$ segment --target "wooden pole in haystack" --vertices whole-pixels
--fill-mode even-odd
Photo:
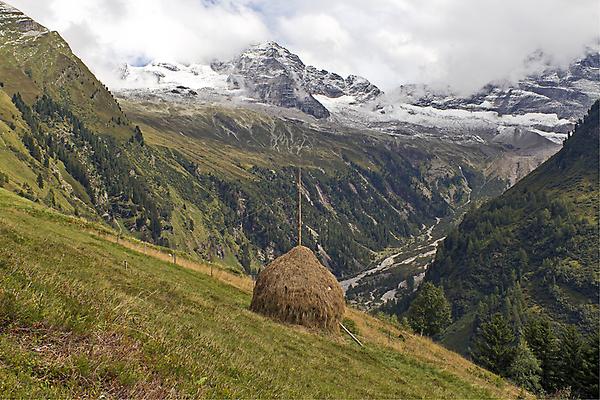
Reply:
[[[288,252],[274,260],[258,274],[254,288],[250,310],[265,315],[279,321],[327,331],[334,333],[339,333],[339,324],[343,317],[345,309],[345,302],[343,290],[336,278],[319,260],[309,248],[302,246],[302,200],[303,192],[301,168],[298,164],[297,169],[297,230],[298,244]],[[292,171],[292,180],[294,175]]]
[[[302,194],[301,192],[302,188],[301,175],[301,167],[298,167],[298,185],[297,183],[298,189],[298,246],[302,246],[302,215],[301,198]]]
[[[362,347],[364,347],[363,345],[355,335],[353,334],[340,322],[339,324],[342,328],[356,343]]]

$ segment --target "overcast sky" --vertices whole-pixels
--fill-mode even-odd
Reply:
[[[175,61],[188,63],[230,58],[248,45],[267,40],[275,40],[300,56],[306,63],[345,75],[356,74],[364,76],[386,91],[405,83],[426,83],[451,87],[462,92],[474,91],[489,81],[520,78],[528,71],[523,61],[537,50],[542,50],[553,63],[564,64],[583,53],[586,45],[597,43],[599,35],[600,3],[596,0],[6,0],[50,29],[59,31],[75,51],[102,80],[111,85],[116,67],[121,63],[142,64],[152,60]]]

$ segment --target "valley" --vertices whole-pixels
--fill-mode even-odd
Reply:
[[[453,109],[437,100],[430,104],[402,94],[411,103],[397,104],[388,102],[396,93],[388,96],[364,79],[361,92],[348,93],[343,78],[326,71],[316,74],[314,68],[305,66],[297,56],[276,43],[270,42],[249,48],[226,66],[176,65],[157,62],[145,67],[127,67],[123,75],[123,89],[117,92],[129,115],[148,131],[159,132],[165,138],[162,143],[171,142],[164,136],[169,130],[173,136],[198,136],[197,129],[207,130],[196,123],[167,126],[181,115],[207,120],[209,113],[227,112],[231,118],[221,134],[207,138],[241,150],[245,157],[257,147],[262,154],[256,154],[248,164],[260,162],[266,151],[274,150],[279,156],[268,158],[271,165],[275,158],[282,167],[298,165],[294,158],[310,154],[311,164],[320,169],[339,169],[339,159],[347,157],[340,145],[351,146],[368,138],[377,146],[389,147],[393,142],[397,154],[404,153],[408,146],[427,152],[442,163],[437,167],[430,163],[428,169],[437,168],[452,181],[464,180],[461,188],[443,188],[438,183],[433,192],[447,189],[450,196],[441,194],[449,208],[437,214],[448,221],[458,221],[471,202],[495,196],[516,182],[558,150],[561,142],[573,125],[572,115],[547,113],[527,108],[524,102],[514,102],[523,106],[522,110],[515,105],[508,114],[506,109],[493,111],[465,105],[466,100]],[[309,232],[313,247],[342,281],[358,274],[353,301],[369,308],[374,287],[361,279],[374,271],[381,271],[377,263],[382,251],[406,254],[407,264],[414,264],[414,253],[424,243],[414,246],[414,239],[427,233],[418,226],[413,226],[408,234],[391,229],[390,233],[395,239],[375,246],[367,245],[369,251],[342,266],[336,266],[338,256],[332,255],[328,244],[317,238],[320,233],[319,224],[311,223]],[[249,91],[247,82],[257,85],[263,70],[271,71],[269,76],[281,76],[291,80],[288,85],[302,87],[311,98],[310,103],[323,105],[328,112],[327,118],[312,118],[311,114],[281,92],[280,97],[267,99]],[[585,108],[594,94],[590,82],[599,66],[591,55],[571,68],[572,91],[580,90],[582,95],[573,95]],[[268,138],[260,139],[249,112],[294,126],[308,128],[310,132],[319,135],[318,142],[306,134],[276,133],[276,128],[267,127]],[[315,186],[314,195],[305,198],[312,207],[314,198],[328,214],[340,205],[331,202],[324,183]],[[401,276],[421,279],[426,265],[432,258],[433,246],[427,246],[419,265],[400,269],[413,271],[413,276],[402,271]],[[404,285],[403,280],[391,282],[376,289],[389,300],[394,286]],[[401,207],[384,194],[382,200],[402,219]],[[450,160],[456,161],[457,154],[462,154],[468,165],[442,166]],[[360,166],[373,157],[372,151],[366,157],[353,149]],[[349,221],[350,232],[357,233],[365,224]],[[436,219],[431,214],[417,225],[431,225]],[[366,213],[366,217],[375,224],[382,224],[382,220]],[[161,109],[166,103],[172,109],[167,114]],[[224,124],[221,117],[207,124]],[[211,169],[215,170],[218,161],[210,161]],[[336,142],[326,144],[328,135]],[[203,133],[202,138],[206,146],[207,135]],[[360,179],[365,180],[365,173],[359,173]],[[303,162],[303,168],[311,168]]]
[[[429,263],[433,260],[438,246],[444,237],[433,239],[433,232],[440,224],[442,218],[436,218],[436,223],[428,228],[422,235],[402,248],[395,249],[396,253],[386,257],[374,267],[363,272],[353,277],[340,282],[349,300],[368,309],[373,309],[390,300],[394,300],[399,290],[405,289],[411,291],[415,291],[424,275]],[[384,282],[396,273],[407,277],[396,285],[395,279],[391,281],[396,287],[390,287]],[[366,287],[372,291],[362,294],[360,289]],[[379,293],[386,291],[381,295],[376,295],[374,288]],[[408,284],[408,280],[412,280],[411,285]]]
[[[584,398],[597,394],[597,334],[600,330],[598,251],[598,171],[600,59],[595,46],[583,46],[577,57],[558,64],[539,50],[524,60],[527,74],[509,81],[494,80],[470,95],[437,86],[407,83],[385,90],[358,74],[343,75],[308,64],[297,54],[273,40],[252,44],[225,58],[199,62],[148,59],[142,53],[121,66],[109,89],[58,34],[0,0],[0,398],[534,398]],[[323,318],[336,329],[342,321],[342,334],[323,332],[266,317],[249,310],[255,282],[266,267],[298,245],[329,278],[321,291],[338,295],[336,319],[308,305],[302,317]],[[293,312],[275,300],[264,303],[289,316]],[[298,295],[286,283],[280,287],[285,296]],[[298,198],[302,204],[298,234]]]
[[[461,166],[455,167],[450,160],[464,157],[465,170],[472,174],[480,174],[475,168],[481,168],[498,148],[494,146],[473,146],[441,143],[434,140],[415,138],[390,137],[375,131],[360,131],[339,127],[333,130],[295,120],[287,120],[255,110],[220,106],[172,104],[168,111],[163,108],[161,99],[134,101],[127,97],[121,101],[129,117],[143,128],[146,143],[179,151],[195,163],[199,172],[212,174],[240,185],[245,208],[237,211],[243,227],[248,230],[243,221],[246,213],[256,215],[248,196],[270,197],[277,193],[269,184],[256,186],[254,182],[264,176],[260,169],[267,168],[279,176],[282,172],[271,170],[275,167],[285,172],[288,189],[266,203],[273,210],[279,209],[293,194],[293,177],[296,166],[301,166],[306,174],[304,181],[306,206],[304,216],[307,227],[307,243],[319,252],[336,274],[346,276],[370,262],[373,253],[387,243],[401,244],[405,239],[406,233],[419,234],[422,225],[429,222],[429,216],[416,223],[424,197],[430,202],[441,204],[440,214],[450,214],[447,204],[461,204],[468,200],[470,190],[461,174]],[[323,230],[325,222],[344,231],[353,231],[352,239],[359,240],[364,232],[383,230],[385,241],[380,244],[366,244],[370,251],[343,266],[336,266],[340,262],[328,243],[330,232]],[[352,202],[365,210],[360,215],[346,208],[345,202]],[[281,235],[293,241],[291,224],[288,231],[282,228]],[[380,204],[379,208],[369,211],[361,204]],[[284,220],[290,225],[294,214],[290,208]],[[407,203],[412,203],[413,213],[402,211]],[[421,175],[426,165],[436,165],[425,175]],[[407,220],[406,228],[397,229],[402,220]],[[379,184],[373,182],[373,176],[385,179]],[[409,166],[408,160],[415,165],[423,165],[418,170]],[[483,192],[498,189],[478,187]],[[350,245],[346,251],[357,252]],[[351,195],[340,199],[342,192]],[[243,188],[252,181],[253,187]],[[227,148],[227,157],[221,152]],[[396,176],[390,174],[395,167]],[[501,180],[497,178],[498,186],[502,185]],[[358,262],[360,266],[349,266]]]

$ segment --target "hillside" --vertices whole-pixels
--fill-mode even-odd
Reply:
[[[51,96],[60,104],[71,109],[76,116],[92,129],[100,133],[128,139],[133,133],[133,128],[128,123],[125,116],[107,88],[97,80],[80,59],[73,54],[69,46],[57,32],[50,31],[8,4],[0,1],[0,24],[2,31],[0,38],[0,85],[9,96],[19,92],[30,105],[35,99],[45,93]]]
[[[339,276],[346,276],[361,270],[385,247],[396,247],[434,221],[436,216],[449,215],[468,200],[468,192],[475,191],[482,196],[498,193],[505,184],[501,179],[484,176],[482,169],[498,150],[495,146],[458,145],[414,138],[391,137],[367,130],[341,129],[326,129],[302,121],[270,115],[260,110],[218,105],[170,103],[167,108],[162,101],[122,99],[123,108],[131,119],[141,126],[148,145],[183,155],[198,177],[210,176],[235,195],[232,200],[224,193],[218,194],[234,213],[231,223],[241,225],[242,233],[256,249],[257,261],[268,260],[271,254],[280,254],[293,242],[295,204],[289,201],[294,198],[296,167],[303,168],[305,243],[319,254],[322,261]],[[468,179],[461,174],[462,167]]]
[[[215,269],[211,278],[212,268],[181,259],[184,267],[167,262],[168,256],[155,248],[125,239],[115,244],[116,233],[81,219],[64,216],[0,189],[0,349],[0,397],[161,397],[229,397],[400,398],[515,398],[520,392],[493,375],[432,343],[350,309],[346,312],[366,346],[362,349],[346,337],[323,336],[272,322],[249,311],[251,280]]]
[[[509,321],[517,333],[522,330],[526,332],[539,321],[549,321],[559,340],[567,340],[573,333],[568,327],[575,327],[583,335],[596,334],[600,329],[598,288],[600,280],[598,245],[599,241],[599,184],[600,102],[596,102],[587,115],[578,125],[559,152],[500,197],[467,214],[458,228],[450,233],[437,253],[435,262],[427,272],[426,280],[442,286],[452,305],[454,322],[444,335],[441,341],[452,348],[465,352],[472,350],[478,328],[492,313],[500,313]],[[582,396],[594,393],[593,389],[580,382],[571,389]],[[558,348],[554,368],[562,363],[573,364]],[[546,377],[546,389],[551,390],[565,384]],[[588,367],[580,366],[582,372]]]
[[[547,313],[559,321],[580,324],[582,329],[593,331],[597,328],[597,286],[599,282],[597,245],[598,233],[598,102],[565,145],[562,150],[499,198],[466,215],[460,227],[449,235],[436,257],[436,262],[428,272],[427,279],[445,286],[447,296],[453,300],[455,316],[460,317],[486,295],[498,290],[503,294],[518,281],[532,303],[552,311]]]

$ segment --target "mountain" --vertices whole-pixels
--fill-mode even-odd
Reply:
[[[231,61],[215,61],[210,66],[193,64],[188,66],[175,63],[154,62],[142,67],[125,66],[122,72],[122,81],[118,86],[119,95],[128,98],[162,98],[170,102],[191,102],[198,103],[235,102],[241,105],[268,104],[278,108],[265,111],[297,109],[308,115],[340,125],[378,130],[390,135],[425,136],[454,141],[495,142],[506,146],[549,153],[551,148],[562,141],[577,119],[582,116],[598,94],[598,61],[597,52],[590,51],[584,58],[574,61],[567,69],[548,66],[538,74],[532,75],[516,84],[490,84],[474,95],[465,97],[434,90],[424,85],[406,85],[386,95],[366,79],[351,75],[345,79],[334,73],[306,66],[298,56],[273,41],[249,47]]]
[[[411,104],[422,106],[430,106],[440,109],[458,109],[482,111],[494,111],[501,115],[534,113],[555,114],[562,119],[576,120],[583,115],[600,95],[599,77],[600,73],[600,56],[596,46],[588,49],[583,57],[575,60],[566,67],[558,67],[551,64],[540,51],[527,60],[529,64],[544,62],[540,71],[532,74],[514,84],[498,82],[489,84],[476,93],[466,97],[417,85],[407,85],[400,88],[397,94]]]
[[[3,186],[63,211],[101,219],[140,238],[229,264],[232,268],[253,273],[295,243],[293,192],[297,165],[304,169],[306,241],[336,276],[346,278],[366,270],[388,249],[412,246],[412,238],[423,234],[438,218],[451,218],[472,200],[500,193],[552,154],[560,145],[539,136],[537,140],[521,140],[523,124],[536,125],[535,119],[520,118],[504,119],[492,115],[454,118],[434,114],[412,120],[417,114],[410,110],[396,115],[376,106],[384,95],[367,80],[353,76],[344,79],[332,73],[305,66],[297,56],[273,42],[251,47],[232,60],[208,65],[186,65],[156,62],[143,67],[126,67],[123,71],[123,89],[117,92],[117,103],[54,32],[29,38],[27,49],[74,62],[54,72],[62,78],[60,91],[53,86],[53,76],[17,81],[5,87],[6,125],[16,127],[2,151],[11,162],[0,168],[8,180]],[[11,67],[15,74],[42,64],[38,59],[28,61],[27,52],[11,41],[2,48],[11,48]],[[331,102],[351,110],[362,110],[370,116],[391,118],[391,125],[348,120]],[[329,117],[317,119],[299,109],[306,106]],[[10,7],[4,14],[14,19],[27,18]],[[11,35],[20,35],[19,29],[7,24]],[[36,91],[28,96],[28,85],[37,82]],[[57,44],[48,47],[46,37],[53,37]],[[8,101],[18,93],[23,101]],[[52,72],[50,68],[32,75]]]
[[[479,94],[462,99],[454,95],[443,95],[423,86],[408,85],[386,95],[367,80],[352,75],[345,79],[336,74],[306,66],[298,56],[273,41],[249,47],[231,61],[216,61],[209,65],[183,65],[175,63],[154,62],[142,67],[126,66],[122,72],[122,80],[117,91],[119,97],[132,103],[163,102],[194,108],[200,104],[253,109],[269,115],[304,121],[323,130],[343,131],[347,128],[380,132],[393,137],[416,137],[475,146],[482,144],[500,146],[499,154],[485,169],[488,176],[496,176],[510,186],[557,151],[566,135],[589,106],[599,82],[597,63],[593,53],[573,63],[567,71],[552,67],[515,85],[506,85],[502,88],[490,85]]]
[[[260,102],[286,108],[294,108],[317,118],[325,118],[330,116],[329,112],[320,102],[315,99],[314,95],[324,95],[331,98],[337,98],[343,96],[352,96],[357,102],[366,102],[377,98],[382,92],[375,86],[363,78],[352,75],[345,79],[336,74],[305,65],[298,56],[274,42],[267,42],[249,48],[230,61],[224,62],[215,61],[210,65],[194,65],[186,66],[175,63],[156,62],[143,67],[125,66],[122,72],[123,87],[137,87],[143,89],[150,88],[162,93],[183,94],[198,96],[200,89],[206,88],[213,89],[222,94],[236,94]]]
[[[274,105],[290,108],[296,108],[317,118],[324,118],[330,115],[327,109],[315,99],[312,95],[323,95],[333,98],[344,96],[353,96],[358,101],[362,102],[374,99],[381,94],[379,89],[363,78],[355,76],[350,76],[344,80],[341,76],[309,66],[305,66],[298,56],[273,41],[249,48],[229,63],[212,63],[213,69],[228,74],[228,82],[236,88],[241,87],[246,89],[250,96]]]
[[[420,85],[406,85],[386,95],[366,79],[351,75],[345,79],[334,73],[306,66],[298,56],[275,42],[267,42],[249,48],[230,61],[216,61],[209,65],[183,65],[175,63],[154,62],[142,67],[125,66],[122,72],[122,81],[118,85],[119,96],[133,100],[156,99],[179,103],[234,104],[244,107],[276,106],[261,108],[265,113],[288,116],[332,127],[347,127],[375,130],[391,135],[426,137],[455,142],[495,143],[505,147],[518,157],[507,162],[499,161],[500,165],[523,163],[527,166],[527,158],[534,160],[533,168],[558,150],[558,146],[600,93],[598,89],[600,82],[598,53],[590,48],[583,58],[575,60],[567,67],[557,67],[540,52],[526,60],[526,69],[539,71],[516,83],[491,83],[476,93],[466,97]],[[515,175],[514,171],[499,167],[499,173]],[[317,121],[312,120],[306,116],[316,117]],[[289,113],[297,109],[302,113]]]
[[[315,97],[331,112],[333,118],[343,123],[375,129],[394,135],[420,135],[455,141],[471,141],[492,142],[530,153],[541,152],[547,154],[558,151],[556,144],[560,144],[577,121],[600,95],[600,62],[596,45],[589,48],[583,57],[576,59],[566,67],[557,67],[542,54],[535,54],[526,62],[528,70],[539,70],[516,82],[497,82],[489,84],[473,95],[462,96],[447,90],[439,90],[426,85],[408,84],[378,98],[374,103],[358,104],[351,99],[341,98],[335,99],[320,95]]]
[[[411,237],[421,236],[437,218],[451,218],[472,200],[499,193],[520,179],[559,149],[562,139],[574,122],[551,113],[544,114],[502,115],[489,111],[445,110],[402,103],[388,103],[383,93],[366,80],[352,76],[344,79],[336,74],[306,66],[298,56],[273,41],[251,47],[229,62],[214,62],[209,66],[154,62],[142,67],[125,67],[121,87],[116,93],[129,117],[143,128],[147,141],[185,153],[201,169],[227,181],[236,175],[248,176],[249,168],[254,165],[286,173],[286,182],[291,182],[294,159],[303,158],[303,168],[320,172],[314,187],[308,181],[306,201],[318,211],[314,215],[317,221],[308,222],[311,241],[324,262],[340,277],[361,273],[382,256],[385,248],[419,247]],[[258,260],[266,260],[285,249],[251,224],[241,223],[245,234],[257,247]],[[251,207],[280,192],[278,187],[267,185],[256,188],[254,178],[239,180],[241,201]],[[425,216],[407,228],[389,227],[389,220],[372,213],[370,198],[379,199],[387,215]],[[277,234],[291,244],[291,208],[282,210],[275,204],[278,221],[288,221]],[[387,182],[376,190],[363,193],[356,186],[379,181],[370,174],[375,171],[388,179],[403,181],[405,186]],[[377,299],[403,282],[406,274],[402,272],[400,280],[386,278],[386,285],[376,284]],[[428,202],[437,203],[440,195],[442,208],[420,214],[421,206]],[[373,286],[368,285],[364,293],[356,297],[358,303],[373,296]],[[256,212],[234,206],[239,219]],[[227,156],[231,162],[214,157],[221,154],[224,145],[230,150]],[[406,164],[384,161],[398,157],[411,160]],[[331,248],[344,237],[343,252]],[[344,177],[333,189],[332,176]],[[420,164],[419,171],[405,168],[411,163]],[[280,193],[274,201],[285,202],[286,193]],[[332,224],[337,227],[325,234],[323,227]],[[404,268],[399,256],[395,267]],[[395,195],[407,200],[398,204]],[[349,200],[355,212],[345,207]],[[423,154],[423,160],[415,159],[417,153]],[[347,151],[354,153],[349,163]],[[353,293],[363,290],[355,286]],[[442,223],[436,232],[448,224]]]
[[[298,165],[303,168],[305,242],[337,276],[346,276],[364,270],[384,247],[395,247],[417,233],[437,215],[448,215],[467,200],[467,194],[474,188],[483,195],[495,193],[507,184],[500,177],[483,175],[490,158],[503,150],[497,145],[446,144],[425,139],[393,137],[379,132],[316,123],[314,117],[295,118],[289,113],[278,114],[262,107],[219,102],[169,101],[160,96],[123,96],[118,103],[69,49],[59,35],[37,27],[34,34],[24,35],[15,21],[29,21],[28,26],[38,26],[14,8],[2,6],[3,34],[0,38],[0,48],[8,55],[0,61],[0,68],[20,78],[9,80],[0,90],[1,141],[0,146],[0,186],[65,213],[96,220],[147,241],[187,252],[200,259],[211,259],[251,274],[295,244],[295,178]],[[164,76],[179,80],[180,75],[200,78],[217,73],[192,67],[185,71],[174,65],[155,66]],[[355,94],[370,86],[363,81],[352,77],[342,89]],[[311,82],[332,88],[319,73]],[[169,92],[174,97],[182,98],[195,96]]]
[[[86,66],[74,55],[66,42],[55,32],[51,32],[16,9],[0,1],[0,23],[2,27],[2,34],[0,38],[0,86],[7,93],[11,94],[18,91],[28,103],[43,94],[51,95],[58,103],[69,104],[74,114],[91,128],[105,134],[121,138],[127,138],[133,134],[133,128],[127,123],[124,115],[108,89],[94,77]]]

